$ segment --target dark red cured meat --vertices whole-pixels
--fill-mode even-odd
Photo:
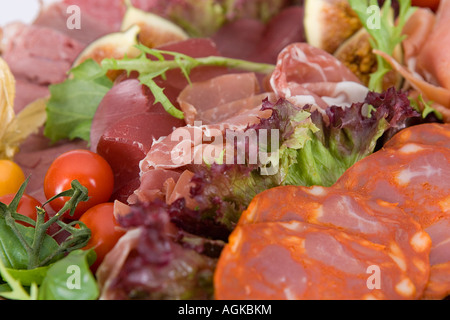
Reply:
[[[115,177],[115,190],[118,190],[134,179],[139,177],[139,163],[146,155],[155,141],[170,134],[176,128],[185,125],[184,121],[177,119],[166,113],[156,113],[144,112],[131,115],[115,123],[106,129],[99,142],[97,148],[97,153],[104,157],[111,166]]]
[[[92,151],[96,152],[101,137],[107,128],[126,117],[135,114],[139,114],[150,110],[149,97],[149,90],[136,79],[128,79],[115,84],[111,90],[110,89],[100,103],[93,118],[90,134],[90,146]]]
[[[211,36],[212,40],[216,43],[218,49],[221,55],[226,57],[238,59],[251,60],[252,55],[263,38],[266,27],[264,23],[255,19],[238,19],[238,20],[230,22],[219,29],[215,34]]]
[[[278,55],[282,50],[290,44],[295,43],[306,42],[306,38],[305,34],[303,21],[304,11],[303,7],[299,6],[292,6],[283,10],[272,19],[269,22],[262,38],[254,52],[250,57],[252,61],[276,64]]]
[[[220,28],[212,37],[217,45],[219,50],[223,56],[257,62],[275,64],[279,53],[283,48],[292,43],[299,42],[305,42],[305,36],[303,26],[303,7],[299,6],[293,6],[284,9],[270,20],[267,24],[255,19],[239,19],[229,22]]]
[[[229,243],[222,252],[214,276],[215,298],[221,300],[310,300],[323,299],[327,300],[382,299],[403,299],[411,297],[398,293],[409,287],[410,281],[400,267],[392,259],[383,247],[358,236],[344,232],[332,227],[327,227],[296,221],[288,222],[270,222],[238,225],[229,238]],[[380,289],[370,288],[372,270],[377,267],[381,274],[379,279]]]

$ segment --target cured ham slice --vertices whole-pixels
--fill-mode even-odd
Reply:
[[[134,204],[138,202],[151,202],[159,198],[162,201],[166,201],[166,199],[170,193],[172,192],[168,191],[173,189],[181,174],[181,172],[174,170],[155,169],[141,174],[140,178],[140,182],[139,186],[127,200],[129,204]]]
[[[260,122],[260,119],[270,117],[271,110],[261,110],[262,103],[265,98],[276,98],[270,93],[259,94],[258,80],[253,73],[232,73],[213,78],[207,81],[193,83],[182,91],[178,100],[187,115],[188,126],[178,128],[165,138],[155,142],[147,155],[140,165],[142,173],[154,169],[170,169],[179,168],[191,164],[203,164],[205,159],[211,163],[220,156],[225,148],[227,131],[242,132],[250,126]],[[205,148],[211,150],[205,153]],[[205,119],[207,124],[202,124]]]
[[[17,22],[6,26],[3,30],[2,51],[2,56],[9,65],[15,77],[27,80],[35,84],[43,85],[47,85],[61,82],[65,80],[67,73],[70,69],[73,62],[82,50],[85,47],[77,41],[59,32],[49,28],[36,26],[27,25]]]
[[[68,1],[59,1],[43,7],[36,18],[33,22],[34,25],[53,29],[60,32],[73,39],[85,45],[92,43],[95,40],[107,34],[119,31],[122,19],[123,12],[120,1],[97,1],[94,3],[90,1],[70,0]],[[68,28],[68,19],[75,12],[67,9],[72,5],[76,5],[80,8],[81,16],[81,28]]]
[[[404,299],[413,298],[416,294],[411,285],[411,281],[398,264],[394,262],[384,247],[353,234],[349,234],[335,228],[325,227],[298,221],[288,222],[269,222],[238,226],[230,237],[229,243],[224,249],[218,262],[214,279],[216,299],[225,300],[233,299],[244,300],[300,300],[333,299],[337,300],[374,299]],[[380,279],[374,279],[370,276],[375,271],[381,273]]]
[[[403,130],[398,137],[394,136],[393,140],[387,144],[386,148],[360,161],[346,172],[337,183],[335,187],[340,187],[367,195],[374,199],[379,199],[396,204],[419,223],[432,239],[433,243],[430,253],[430,259],[431,267],[429,284],[424,293],[423,299],[443,299],[450,293],[449,268],[450,262],[444,249],[448,238],[443,240],[442,235],[448,234],[447,220],[450,215],[449,197],[450,193],[450,149],[446,148],[445,136],[448,134],[444,124],[441,129],[436,129],[436,125],[426,125]],[[432,133],[437,130],[440,134]]]
[[[433,101],[438,104],[436,108],[439,111],[444,115],[446,121],[450,121],[450,116],[447,109],[450,108],[450,90],[430,83],[424,80],[423,78],[407,69],[390,56],[378,50],[374,50],[374,54],[375,53],[383,57],[387,61],[389,62],[392,67],[404,77],[417,92],[423,95],[426,100]]]
[[[436,16],[436,22],[431,33],[427,37],[426,45],[423,46],[417,58],[417,67],[420,72],[426,76],[426,80],[432,83],[434,83],[450,91],[450,76],[447,70],[450,68],[450,58],[448,54],[450,39],[450,35],[448,32],[450,25],[450,1],[442,1]]]
[[[203,122],[204,118],[203,114],[211,109],[242,99],[247,98],[259,93],[259,83],[254,73],[244,73],[240,74],[229,74],[213,78],[209,81],[197,82],[187,86],[180,94],[177,100],[182,111],[184,112],[187,124],[194,125],[195,120]],[[221,115],[219,114],[216,119],[209,119],[209,122],[220,122]]]
[[[427,9],[421,8],[417,8],[413,15],[410,18],[405,25],[403,29],[403,34],[406,35],[406,39],[402,43],[403,48],[404,52],[404,57],[405,63],[410,70],[414,70],[417,63],[417,57],[427,40],[434,27],[436,20],[435,14],[431,11]]]
[[[346,106],[356,101],[363,101],[369,91],[352,72],[336,58],[323,50],[313,47],[306,43],[296,43],[289,45],[280,52],[275,70],[270,79],[271,88],[279,97],[284,98],[296,105],[303,106],[307,103],[319,108],[319,111],[325,109],[331,104]]]

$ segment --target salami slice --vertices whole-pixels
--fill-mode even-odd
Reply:
[[[412,281],[386,251],[384,246],[376,244],[361,237],[332,228],[296,221],[289,222],[270,222],[239,225],[234,231],[218,262],[214,279],[216,299],[287,300],[310,300],[325,299],[329,300],[384,299],[407,299],[416,296]]]
[[[450,123],[445,124],[433,123],[425,123],[427,124],[416,125],[403,130],[396,134],[391,140],[386,143],[385,148],[400,148],[407,143],[415,143],[420,144],[433,145],[443,147],[450,148]]]
[[[411,288],[414,288],[414,298],[419,298],[422,294],[429,278],[429,256],[431,244],[431,240],[421,226],[394,204],[379,200],[372,200],[357,193],[332,188],[314,187],[310,188],[289,186],[269,190],[255,197],[248,209],[243,214],[239,223],[243,224],[276,221],[288,222],[293,221],[300,221],[324,227],[334,228],[352,236],[356,236],[371,242],[375,245],[383,246],[385,251],[408,277],[411,281]],[[282,204],[272,199],[285,199]]]
[[[433,224],[445,215],[450,214],[449,200],[450,194],[450,150],[446,148],[413,143],[408,143],[397,149],[388,148],[375,153],[359,162],[347,171],[337,182],[335,186],[368,195],[372,198],[398,204],[405,212],[409,214],[425,228]]]
[[[422,127],[401,133],[402,134],[393,138],[386,148],[364,159],[355,165],[342,176],[335,186],[343,188],[364,194],[374,199],[379,199],[396,204],[419,223],[431,237],[433,244],[430,253],[430,281],[424,293],[423,299],[442,299],[450,294],[450,258],[446,252],[448,237],[449,223],[445,223],[450,216],[450,149],[441,146],[449,143],[445,141],[445,129],[442,136],[434,134],[429,130],[424,140]],[[407,142],[409,141],[421,142],[423,144]],[[430,125],[429,129],[434,129]]]

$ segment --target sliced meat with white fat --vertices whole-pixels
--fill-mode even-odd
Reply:
[[[445,144],[441,139],[445,136],[439,135],[437,139],[431,130],[427,131],[430,137],[428,145],[422,129],[426,127],[421,126],[413,129],[405,129],[398,138],[394,136],[392,143],[388,143],[386,148],[364,159],[353,166],[340,178],[335,187],[340,187],[367,195],[374,199],[380,199],[395,204],[416,220],[429,235],[434,243],[430,253],[430,282],[424,293],[424,299],[433,298],[442,299],[450,294],[450,280],[449,274],[441,275],[450,269],[450,261],[447,256],[440,248],[449,239],[441,240],[436,240],[440,235],[448,233],[448,223],[443,223],[450,215],[450,149],[439,146]],[[407,141],[408,136],[413,142]],[[436,241],[441,244],[438,247]]]
[[[394,204],[379,200],[372,200],[355,192],[333,188],[315,187],[308,188],[304,187],[287,186],[268,190],[256,196],[241,217],[240,224],[274,222],[300,221],[331,228],[335,228],[343,232],[357,236],[384,247],[385,252],[389,254],[411,281],[411,287],[414,291],[413,298],[420,298],[427,283],[429,275],[429,257],[431,241],[427,233],[423,231],[421,226]],[[272,199],[284,199],[282,204]]]
[[[347,233],[332,227],[327,227],[296,221],[288,222],[268,222],[237,226],[230,237],[229,242],[223,251],[217,265],[214,279],[215,291],[215,298],[221,300],[301,300],[314,300],[318,299],[333,300],[388,299],[410,299],[415,297],[415,290],[411,280],[385,250],[384,246],[374,243],[356,235]]]

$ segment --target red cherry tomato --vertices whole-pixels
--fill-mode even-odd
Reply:
[[[121,229],[114,216],[114,203],[103,203],[105,204],[100,204],[93,207],[88,210],[81,216],[80,221],[84,223],[91,231],[91,237],[85,249],[93,248],[97,255],[95,263],[90,267],[95,271],[101,263],[106,255],[115,245],[120,238],[125,233]]]
[[[426,7],[430,8],[435,11],[437,10],[439,6],[440,0],[412,0],[412,4],[413,6]]]
[[[114,177],[112,169],[105,159],[93,152],[86,150],[74,150],[65,153],[56,158],[47,171],[44,181],[44,190],[45,196],[49,199],[62,192],[70,189],[73,180],[78,180],[78,182],[88,189],[89,200],[85,202],[80,202],[75,211],[74,216],[69,216],[69,212],[65,213],[64,217],[68,219],[77,220],[85,211],[94,206],[101,203],[108,202],[112,194],[114,185]],[[50,202],[50,206],[57,212],[61,210],[69,197],[60,197]]]
[[[36,221],[37,216],[37,212],[36,207],[42,207],[41,203],[33,197],[26,194],[24,194],[20,200],[17,210],[17,213],[28,217]],[[15,196],[15,194],[9,194],[0,197],[0,202],[5,203],[3,204],[9,205]],[[33,226],[25,222],[17,221],[21,224],[27,227]],[[45,221],[48,221],[48,216],[45,214]]]

